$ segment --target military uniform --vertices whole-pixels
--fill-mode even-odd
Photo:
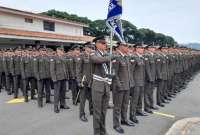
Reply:
[[[69,72],[69,76],[70,80],[69,79],[70,88],[72,92],[72,97],[73,103],[75,106],[76,99],[78,92],[78,85],[76,79],[76,63],[75,59],[77,58],[70,56],[68,59]]]
[[[30,87],[31,93],[31,99],[34,99],[35,91],[35,87],[34,85],[35,81],[33,77],[34,77],[33,66],[32,61],[31,63],[32,58],[29,56],[25,56],[21,58],[21,72],[23,84],[23,88],[25,100],[25,102],[28,102],[28,90]],[[31,86],[29,84],[30,82]]]
[[[20,65],[21,61],[19,60],[21,60],[19,56],[15,56],[14,59],[13,63],[14,65],[14,72],[13,76],[14,84],[14,98],[17,98],[18,96],[18,91],[20,87],[22,90],[21,86],[22,86],[21,82],[21,78]],[[23,94],[23,91],[22,92]]]
[[[128,118],[127,115],[129,101],[130,91],[130,87],[133,82],[129,82],[131,81],[130,76],[131,75],[130,68],[131,68],[129,58],[130,57],[126,56],[120,52],[121,57],[117,58],[117,63],[114,64],[115,68],[114,67],[115,74],[115,78],[112,82],[116,85],[115,86],[113,90],[113,99],[114,103],[113,116],[113,127],[117,130],[118,130],[117,128],[121,127],[121,122],[124,124],[131,126],[133,126],[133,124],[129,122],[127,118]],[[121,116],[121,120],[120,122],[120,118]]]
[[[49,57],[45,56],[40,56],[36,58],[34,58],[34,61],[38,63],[38,69],[37,74],[38,74],[37,78],[38,90],[38,106],[41,107],[43,106],[43,97],[44,91],[45,89],[46,99],[46,103],[50,103],[51,102],[50,97],[51,94],[50,89],[51,91],[50,86],[51,77],[50,72],[50,61]]]
[[[92,76],[92,66],[90,58],[90,55],[89,55],[85,53],[81,54],[82,58],[80,56],[77,60],[76,65],[77,77],[77,81],[80,87],[80,98],[79,115],[81,120],[86,121],[87,121],[87,118],[85,116],[85,106],[86,98],[89,102],[89,108],[90,114],[93,114],[92,96],[91,86]]]
[[[10,72],[9,68],[10,70],[9,65],[9,60],[10,62],[9,57],[10,56],[3,56],[3,68],[5,75],[6,85],[5,83],[6,87],[6,90],[9,96],[10,95],[12,94],[11,83],[11,79]]]
[[[3,86],[2,82],[3,70],[3,63],[2,59],[3,61],[2,57],[3,59],[2,55],[1,53],[0,58],[0,93]]]
[[[145,76],[145,66],[144,57],[138,53],[136,52],[134,57],[135,59],[136,64],[135,69],[133,75],[134,75],[134,79],[135,85],[133,89],[131,89],[131,93],[132,97],[130,105],[130,118],[132,122],[138,123],[138,121],[136,117],[136,111],[138,115],[147,115],[143,112],[144,102],[144,92]]]
[[[144,56],[145,62],[145,69],[146,73],[145,84],[145,88],[144,92],[145,90],[144,99],[145,106],[144,108],[146,112],[152,113],[151,110],[151,109],[153,106],[153,94],[155,79],[156,75],[155,70],[155,65],[154,54],[150,53],[151,52],[146,52]]]
[[[110,61],[110,57],[103,57],[99,55],[102,52],[95,52],[97,53],[91,56],[91,61],[93,65],[93,72],[92,91],[93,109],[93,121],[94,135],[105,135],[106,133],[106,126],[105,121],[107,110],[110,94],[110,86],[111,82],[107,77],[108,68],[105,64],[109,62]]]
[[[66,67],[66,59],[64,57],[56,56],[52,58],[51,57],[50,63],[50,67],[51,79],[53,80],[54,84],[54,111],[57,113],[59,113],[59,105],[60,103],[60,108],[65,109],[69,109],[69,108],[66,104],[65,98],[66,90],[66,80],[69,79],[68,73]]]

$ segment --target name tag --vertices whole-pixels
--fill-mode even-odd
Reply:
[[[162,60],[158,59],[156,60],[159,62]]]
[[[146,62],[148,59],[149,58],[145,58]]]
[[[90,56],[96,55],[95,54],[95,53],[91,53]]]
[[[134,63],[136,61],[134,60],[130,60],[131,63]]]
[[[50,61],[55,61],[52,59],[50,59]]]
[[[117,61],[116,60],[112,60],[112,63],[116,63]]]

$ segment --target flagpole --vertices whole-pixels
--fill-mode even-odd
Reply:
[[[110,56],[112,56],[113,52],[113,31],[111,29],[110,36]],[[110,70],[109,71],[111,75],[112,73],[112,60],[110,60]]]

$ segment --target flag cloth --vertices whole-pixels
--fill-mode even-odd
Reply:
[[[121,42],[125,42],[122,29],[121,14],[122,16],[122,0],[110,0],[108,11],[108,13],[106,23],[107,25],[114,34],[118,37]]]

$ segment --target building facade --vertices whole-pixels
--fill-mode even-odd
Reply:
[[[0,45],[3,46],[29,45],[39,41],[41,44],[48,45],[59,45],[61,44],[67,46],[74,44],[82,44],[86,42],[90,41],[94,38],[92,37],[83,35],[83,29],[84,27],[88,27],[88,25],[82,23],[70,21],[69,20],[59,19],[43,15],[30,12],[13,9],[5,7],[0,7]]]

